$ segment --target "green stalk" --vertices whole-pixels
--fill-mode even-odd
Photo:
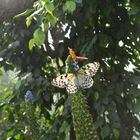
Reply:
[[[26,116],[28,124],[29,129],[28,133],[30,137],[31,140],[41,140],[41,134],[39,128],[39,126],[36,119],[35,112],[35,108],[33,104],[33,100],[32,102],[33,97],[31,91],[27,91],[25,96],[26,106]]]
[[[80,92],[79,92],[72,95],[71,96],[71,110],[73,122],[74,130],[76,134],[76,139],[79,140],[99,140],[99,139],[96,132],[91,114],[89,112],[89,108],[87,104],[87,101],[84,95]]]

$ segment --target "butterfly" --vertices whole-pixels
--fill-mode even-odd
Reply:
[[[81,67],[77,72],[73,73],[68,73],[62,74],[52,80],[52,85],[60,88],[66,88],[67,92],[71,94],[77,93],[76,92],[80,89],[85,89],[90,88],[93,84],[94,82],[92,78],[96,73],[99,68],[100,64],[97,62],[92,62],[94,63],[89,63]]]
[[[68,46],[69,53],[74,60],[77,61],[81,61],[89,59],[87,57],[77,56],[75,52],[70,48]]]

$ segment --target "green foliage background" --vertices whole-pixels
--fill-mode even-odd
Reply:
[[[49,140],[62,140],[68,137],[72,140],[75,140],[75,134],[73,128],[70,107],[71,103],[68,95],[64,89],[60,89],[53,87],[50,83],[53,77],[60,73],[65,73],[65,60],[68,54],[68,47],[74,48],[78,55],[87,56],[89,60],[81,65],[89,62],[96,61],[100,62],[100,70],[94,79],[95,83],[93,87],[87,90],[84,94],[87,98],[90,111],[100,139],[103,140],[135,140],[140,138],[140,91],[138,87],[140,83],[140,8],[140,2],[137,0],[132,1],[122,0],[111,1],[105,0],[104,1],[98,0],[57,0],[53,1],[45,0],[38,0],[34,2],[33,8],[29,9],[22,13],[14,17],[12,21],[4,21],[0,22],[0,73],[1,77],[0,82],[0,136],[1,140],[11,137],[12,140],[31,139],[28,129],[28,119],[26,115],[28,107],[25,102],[24,97],[27,90],[33,91],[33,97],[34,115],[37,123],[40,127],[38,128],[42,135],[42,139]],[[128,69],[129,63],[135,66],[132,70]],[[14,76],[8,76],[11,71]]]

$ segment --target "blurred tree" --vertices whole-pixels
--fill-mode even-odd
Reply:
[[[18,14],[22,12],[31,6],[32,6],[33,2],[33,0],[19,0],[21,1],[17,0],[0,0],[0,17],[1,21],[7,20],[5,21],[10,21],[13,17],[14,16],[17,14]]]
[[[25,139],[26,135],[26,124],[24,94],[28,90],[32,90],[34,99],[35,113],[37,118],[37,122],[44,133],[44,140],[62,140],[69,136],[71,140],[75,140],[75,136],[71,119],[70,104],[70,100],[68,95],[64,89],[58,89],[53,87],[50,83],[53,77],[65,71],[65,67],[64,62],[68,54],[68,47],[73,48],[78,54],[89,58],[88,62],[97,61],[101,63],[101,70],[94,79],[95,83],[93,87],[87,90],[84,94],[87,97],[90,108],[90,113],[92,114],[99,138],[105,140],[129,140],[138,139],[140,134],[140,113],[140,91],[138,87],[140,83],[140,46],[140,8],[139,10],[140,2],[137,0],[133,1],[121,0],[111,1],[81,0],[67,0],[61,1],[57,0],[53,1],[47,0],[38,0],[34,2],[33,7],[18,15],[12,21],[8,22],[4,21],[0,23],[0,66],[4,68],[5,71],[14,70],[18,71],[18,79],[11,91],[9,101],[5,102],[8,96],[4,96],[3,101],[0,105],[1,109],[2,119],[0,123],[5,125],[5,130],[0,133],[2,139],[10,138],[15,139]],[[4,84],[5,89],[9,87]]]

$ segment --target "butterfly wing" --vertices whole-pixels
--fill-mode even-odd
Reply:
[[[71,80],[66,87],[67,92],[71,94],[73,94],[77,92],[78,91],[78,87],[75,81],[73,80]]]
[[[84,90],[85,89],[92,87],[93,83],[94,83],[93,79],[89,76],[85,75],[84,74],[82,80],[81,78],[82,82],[81,86]]]
[[[64,73],[66,74],[61,74],[61,75],[53,79],[51,83],[52,85],[60,88],[65,88],[70,80],[71,78],[72,76],[73,78],[73,74],[71,73]]]
[[[80,90],[80,88],[83,89],[90,88],[93,84],[93,79],[89,76],[82,73],[81,75],[81,73],[77,73],[77,76],[75,76],[69,81],[67,86],[66,87],[67,92],[71,94],[73,94],[77,92],[79,88]]]
[[[91,77],[94,76],[99,68],[100,64],[97,62],[92,62],[94,63],[89,63],[80,68],[81,69],[77,72],[81,73],[85,73],[84,74]]]
[[[78,91],[78,88],[76,82],[77,84],[77,79],[75,75],[76,74],[70,73],[65,73],[67,74],[63,74],[53,79],[52,84],[54,86],[61,88],[66,88],[67,92],[71,94],[72,94]]]

